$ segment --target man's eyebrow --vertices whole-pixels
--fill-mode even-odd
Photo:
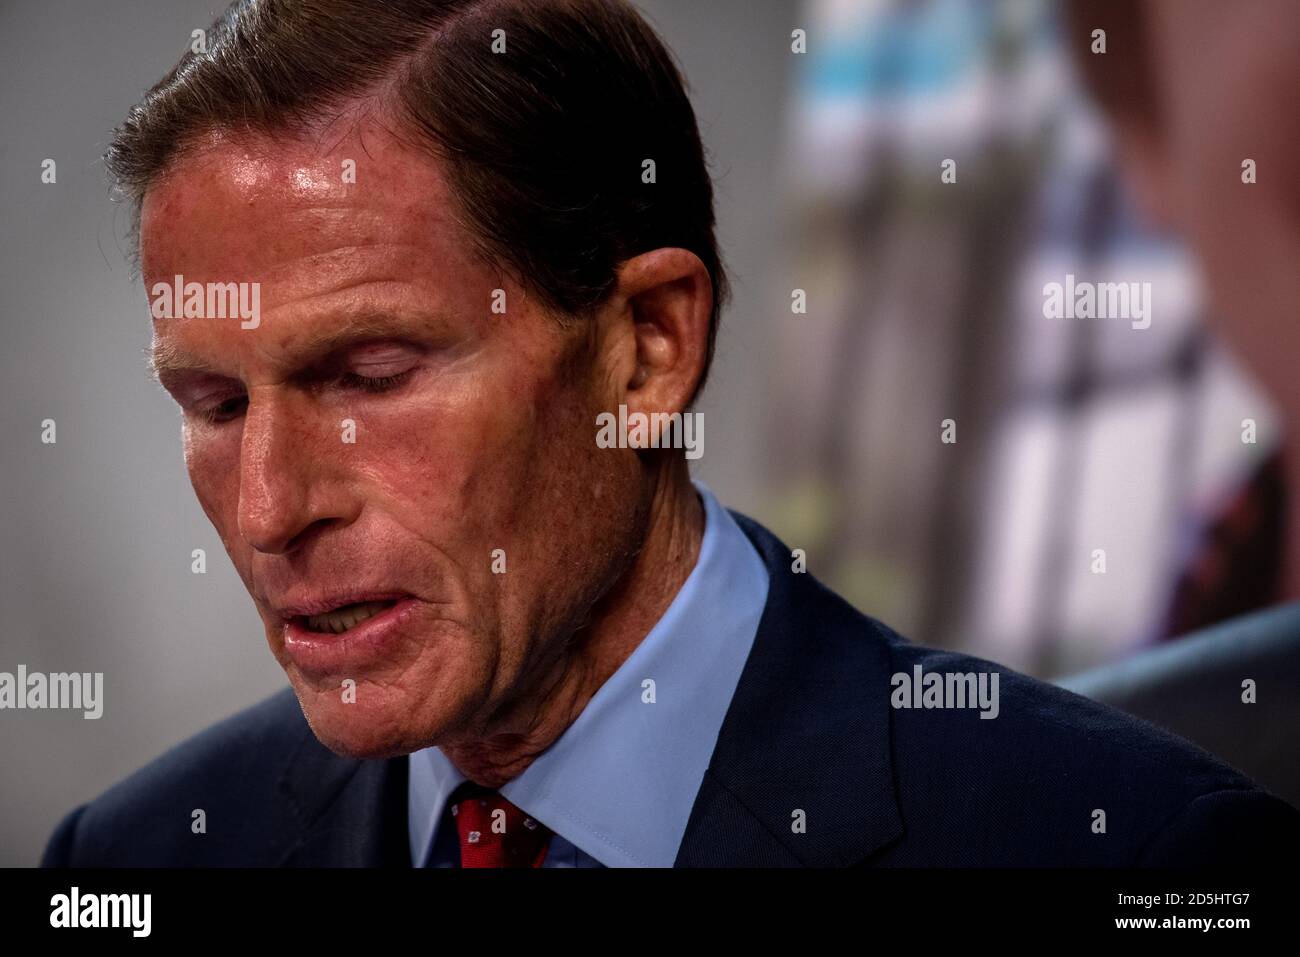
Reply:
[[[156,339],[151,348],[146,349],[146,361],[150,376],[154,381],[164,385],[167,378],[187,373],[215,373],[214,369],[206,361],[190,355],[177,348],[173,342],[167,339]]]
[[[433,312],[369,314],[347,320],[345,324],[314,330],[292,341],[291,346],[298,364],[308,366],[346,348],[378,339],[408,336],[415,330],[428,328],[437,324],[437,317]],[[206,359],[191,354],[180,348],[170,339],[156,338],[151,349],[147,350],[147,365],[152,378],[162,384],[169,378],[189,373],[223,374]]]

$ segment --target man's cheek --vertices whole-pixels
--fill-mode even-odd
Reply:
[[[477,402],[417,410],[408,415],[374,417],[358,425],[369,426],[358,434],[358,446],[347,456],[359,471],[379,478],[383,485],[425,498],[424,505],[452,508],[480,499],[481,483],[497,473],[513,470],[526,447],[526,437],[519,432],[508,407],[483,395]]]
[[[192,488],[203,512],[222,540],[224,547],[243,575],[243,566],[237,557],[242,544],[238,531],[239,468],[237,458],[233,465],[222,460],[220,456],[187,440],[185,446],[185,462]]]
[[[217,530],[225,537],[228,528],[233,530],[238,507],[238,473],[236,468],[224,471],[191,467],[189,473],[192,487],[204,513]]]

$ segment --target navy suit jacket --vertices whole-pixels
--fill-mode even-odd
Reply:
[[[1300,813],[1202,749],[1117,710],[979,659],[911,644],[882,624],[858,612],[808,574],[792,572],[790,550],[757,522],[735,515],[766,563],[772,581],[764,615],[691,813],[676,866],[1100,866],[1292,863],[1300,845]],[[61,820],[41,861],[46,866],[410,866],[407,821],[407,757],[362,761],[336,756],[315,739],[290,688],[184,742]],[[893,708],[891,675],[927,672],[999,672],[998,717],[981,720],[978,710]],[[191,834],[191,813],[198,807],[206,811],[207,833]]]

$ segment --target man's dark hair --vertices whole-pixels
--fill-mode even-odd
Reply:
[[[712,358],[718,319],[730,289],[714,235],[713,189],[682,73],[655,32],[626,0],[236,0],[208,30],[204,52],[190,51],[132,110],[115,133],[104,160],[132,205],[135,234],[144,194],[180,155],[212,131],[302,134],[362,101],[373,100],[376,108],[444,161],[459,209],[453,211],[483,260],[509,268],[554,311],[586,315],[613,290],[616,265],[647,250],[675,245],[698,255],[713,282],[714,299],[702,385]],[[657,182],[643,183],[642,163],[654,159]],[[505,53],[492,52],[496,30],[504,31]]]

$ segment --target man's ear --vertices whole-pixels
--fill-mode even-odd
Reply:
[[[615,380],[612,384],[620,404],[626,404],[629,413],[684,412],[697,389],[706,364],[713,294],[709,273],[699,257],[687,250],[675,247],[652,250],[621,263],[611,303],[612,341],[617,354],[608,368]]]

